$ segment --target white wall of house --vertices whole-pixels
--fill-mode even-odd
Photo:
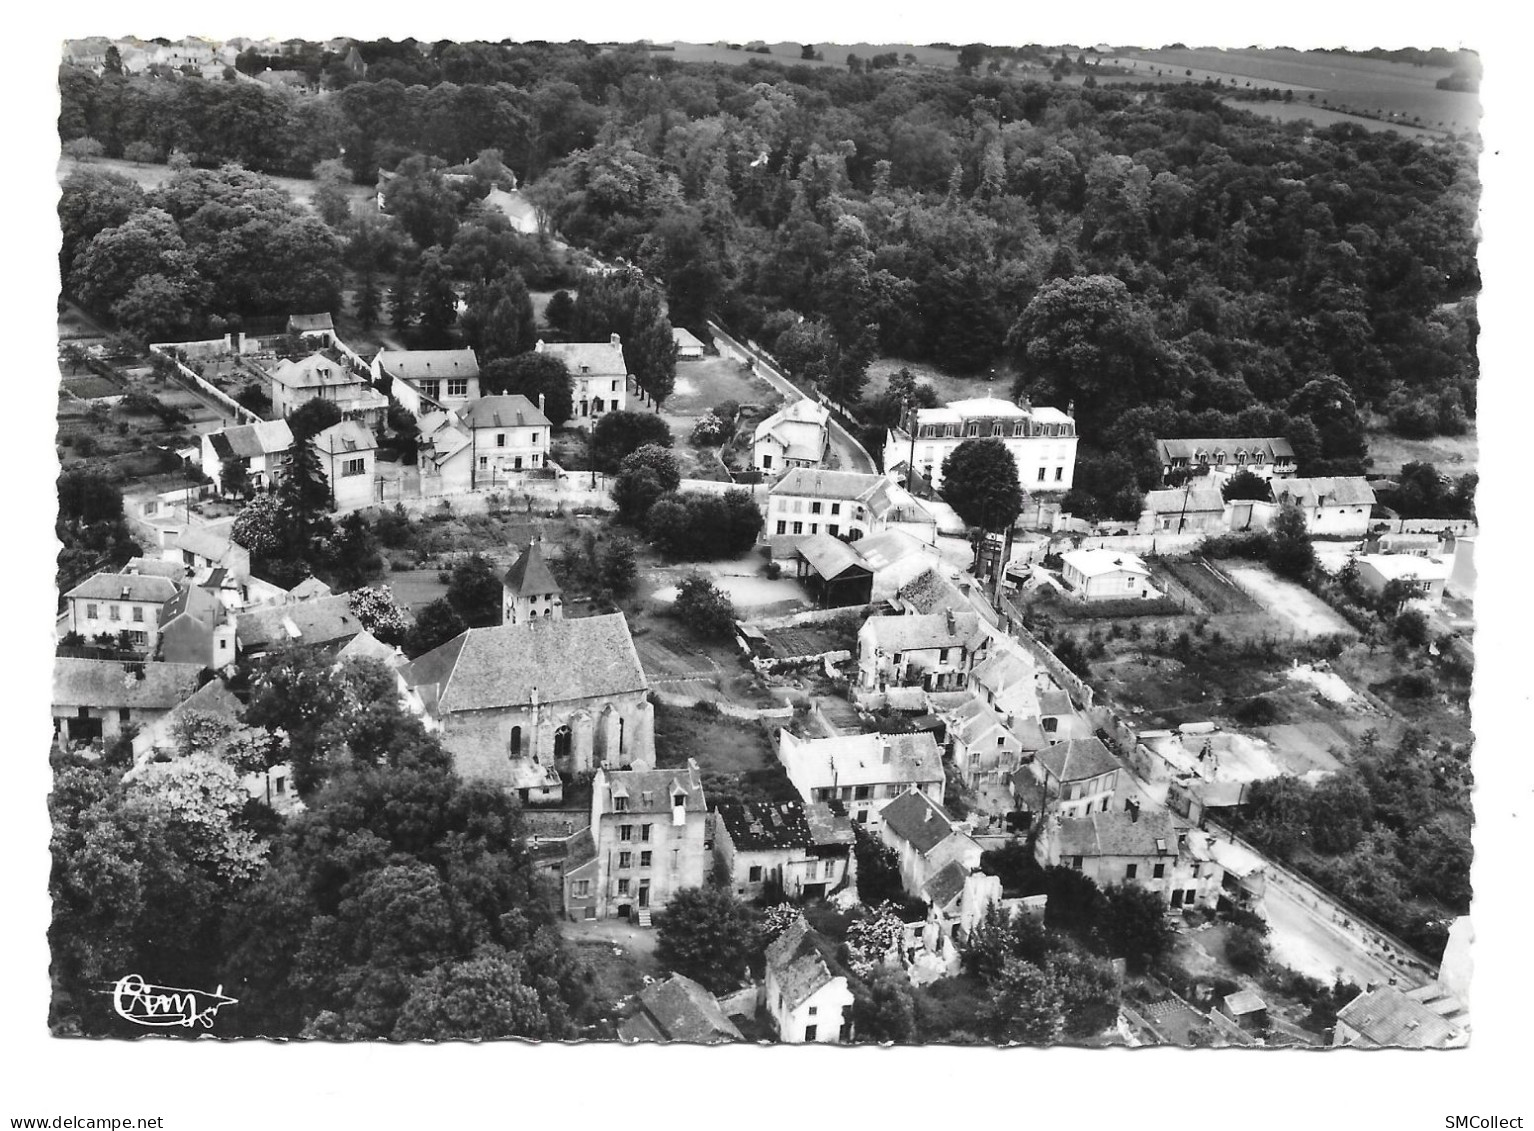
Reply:
[[[323,469],[331,486],[335,508],[339,510],[368,506],[375,501],[374,475],[376,451],[369,449],[332,453],[320,452]]]
[[[154,602],[112,601],[96,599],[70,598],[66,612],[66,621],[69,631],[77,632],[88,641],[99,635],[116,636],[125,630],[135,634],[133,638],[137,646],[152,650],[158,638],[158,617],[161,606]]]
[[[818,990],[796,1008],[788,1008],[777,985],[773,970],[769,966],[766,979],[766,1003],[782,1043],[840,1043],[843,1024],[850,1023],[853,996],[845,977],[837,976]]]

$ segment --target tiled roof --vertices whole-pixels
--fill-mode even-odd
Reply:
[[[185,579],[187,572],[185,565],[178,561],[168,561],[160,559],[143,557],[134,557],[127,562],[121,572],[168,579],[174,583],[179,583]]]
[[[602,813],[618,813],[615,798],[627,798],[623,812],[669,814],[672,810],[672,798],[685,793],[684,810],[688,812],[706,812],[706,806],[700,775],[694,767],[682,768],[610,770],[604,773],[602,787],[595,799]]]
[[[68,658],[60,657],[55,660],[53,702],[58,707],[169,709],[192,694],[203,669],[200,664],[142,663]]]
[[[110,601],[150,602],[161,604],[173,598],[177,592],[176,584],[164,577],[129,573],[97,573],[65,594],[65,598]]]
[[[885,827],[913,846],[924,857],[932,849],[957,831],[946,813],[921,791],[912,788],[886,805],[879,813]]]
[[[1040,691],[1039,700],[1041,715],[1048,716],[1066,715],[1075,713],[1075,709],[1069,694],[1059,688]]]
[[[159,624],[162,629],[178,616],[188,615],[206,624],[215,624],[223,619],[225,608],[216,591],[204,586],[189,586],[178,591],[162,605],[159,617]]]
[[[649,689],[623,613],[609,615],[575,619],[540,618],[530,623],[470,629],[416,660],[403,670],[409,686],[438,685],[441,711],[485,709],[527,704],[536,690],[542,702],[574,700]]]
[[[773,974],[788,1011],[796,1009],[818,991],[839,976],[846,977],[845,972],[836,960],[830,942],[811,928],[802,916],[766,948],[766,963]]]
[[[1058,781],[1064,783],[1087,780],[1120,768],[1120,764],[1096,736],[1085,739],[1073,739],[1054,743],[1038,752],[1037,761]]]
[[[332,590],[330,586],[316,577],[312,576],[301,581],[289,591],[289,597],[296,601],[309,600],[332,595]]]
[[[1261,1012],[1267,1010],[1267,1004],[1256,992],[1249,989],[1244,989],[1228,995],[1223,999],[1226,1010],[1231,1016],[1237,1017],[1247,1014]]]
[[[293,436],[286,420],[273,420],[232,427],[210,434],[208,438],[220,456],[232,456],[244,459],[286,451],[292,446]]]
[[[351,608],[348,594],[339,595],[259,608],[240,614],[236,622],[237,646],[244,652],[263,650],[289,643],[319,645],[348,640],[361,632],[364,628]]]
[[[374,659],[391,666],[399,655],[398,651],[395,647],[382,642],[370,632],[364,629],[345,644],[336,654],[338,660],[353,658]]]
[[[557,343],[541,342],[538,351],[559,358],[565,362],[573,379],[583,376],[614,377],[626,377],[628,372],[621,345],[607,342]]]
[[[1086,817],[1061,819],[1058,838],[1060,856],[1131,856],[1136,857],[1175,856],[1178,850],[1177,837],[1170,813],[1164,810],[1146,808],[1137,819],[1129,812],[1096,813]]]
[[[824,470],[800,467],[791,469],[770,489],[769,494],[775,496],[798,496],[868,503],[878,495],[886,503],[883,493],[888,487],[887,476],[852,472]],[[765,425],[776,418],[770,417],[761,423]]]
[[[780,803],[754,802],[724,802],[716,805],[716,817],[722,822],[738,851],[755,851],[779,848],[808,848],[815,843],[802,803],[795,801]]]
[[[619,1025],[619,1038],[626,1040],[657,1040],[704,1044],[713,1044],[743,1040],[743,1036],[721,1009],[716,998],[696,982],[680,974],[674,974],[670,979],[647,986],[638,996],[642,1012]]]
[[[959,611],[968,609],[968,601],[958,587],[944,575],[940,568],[934,567],[927,570],[898,591],[897,596],[921,614],[928,614],[948,609]]]
[[[950,713],[949,733],[959,738],[969,747],[984,739],[986,748],[994,748],[996,737],[1013,738],[1004,717],[982,699],[972,696],[962,705]]]
[[[485,396],[471,402],[459,412],[459,418],[472,429],[523,427],[551,428],[550,421],[528,397],[519,394]]]
[[[564,860],[564,870],[567,874],[572,870],[585,866],[596,859],[597,847],[593,829],[590,825],[568,838]]]
[[[975,667],[973,673],[974,682],[994,692],[999,692],[1020,683],[1032,683],[1037,669],[1032,656],[1019,646],[1009,641],[998,643],[984,660]]]
[[[558,594],[562,591],[543,557],[540,542],[535,540],[507,571],[503,581],[504,587],[519,596]]]
[[[835,579],[850,569],[857,569],[867,573],[872,572],[862,559],[858,551],[847,543],[829,534],[818,533],[806,537],[799,541],[794,551],[824,579]]]
[[[300,360],[284,359],[270,372],[273,380],[282,385],[294,388],[312,388],[342,385],[362,384],[361,379],[351,373],[348,369],[318,351]]]
[[[804,806],[804,815],[810,830],[812,842],[817,846],[840,845],[851,845],[856,840],[851,821],[845,812],[836,813],[825,802],[814,802]]]
[[[685,328],[681,327],[673,327],[673,340],[679,348],[690,347],[703,348],[704,344],[698,337]]]
[[[288,332],[300,334],[334,330],[332,316],[328,311],[316,314],[298,315],[290,315],[288,322]]]
[[[931,733],[925,732],[904,734],[866,734],[807,740],[799,743],[795,760],[812,780],[829,784],[833,779],[841,786],[883,783],[918,783],[944,780],[940,752]]]
[[[866,564],[876,572],[893,566],[910,556],[919,555],[931,557],[936,551],[904,530],[891,529],[857,540],[856,549]]]
[[[1222,493],[1219,489],[1207,483],[1198,483],[1190,479],[1188,487],[1149,491],[1145,497],[1145,509],[1158,514],[1170,514],[1195,513],[1223,511],[1225,504]]]
[[[962,894],[969,873],[963,865],[956,861],[951,862],[929,879],[922,889],[922,897],[931,905],[940,909],[945,908]]]
[[[333,455],[344,455],[355,452],[376,450],[377,442],[371,430],[355,420],[343,420],[319,432],[313,439],[317,450]]]
[[[875,646],[884,648],[887,653],[966,646],[972,649],[985,639],[978,615],[960,612],[904,616],[874,616],[865,621],[864,629]]]
[[[454,350],[413,350],[401,351],[381,350],[377,356],[382,371],[394,377],[413,382],[454,378],[478,377],[481,372],[476,357],[472,349]]]
[[[1386,985],[1359,995],[1337,1012],[1337,1020],[1360,1033],[1359,1043],[1384,1047],[1415,1048],[1445,1047],[1463,1042],[1465,1031],[1395,987]]]
[[[178,719],[187,713],[193,711],[231,721],[238,720],[245,706],[241,701],[227,686],[222,678],[214,678],[174,706],[167,717],[172,720]]]
[[[1373,490],[1364,477],[1318,477],[1288,479],[1275,487],[1276,498],[1280,503],[1293,502],[1303,507],[1350,505],[1373,506],[1377,499]]]
[[[1226,465],[1233,464],[1237,451],[1260,452],[1271,462],[1276,456],[1293,460],[1295,454],[1290,442],[1281,437],[1241,438],[1200,438],[1158,439],[1156,443],[1162,459],[1168,462],[1172,459],[1194,459],[1199,452],[1205,452],[1212,458],[1222,450],[1227,456]]]
[[[216,563],[224,560],[234,544],[227,535],[205,526],[189,525],[177,536],[176,549],[189,551],[197,556]]]
[[[1062,555],[1062,563],[1075,569],[1088,578],[1120,571],[1148,575],[1149,571],[1142,561],[1134,554],[1099,548],[1073,550]]]

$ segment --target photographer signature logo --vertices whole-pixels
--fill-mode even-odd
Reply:
[[[218,1011],[224,1006],[237,1004],[237,1000],[222,994],[222,985],[212,992],[154,985],[146,982],[138,974],[130,974],[118,980],[110,991],[114,1009],[118,1016],[134,1024],[150,1027],[192,1027],[199,1025],[211,1029]]]

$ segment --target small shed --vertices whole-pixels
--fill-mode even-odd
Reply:
[[[815,534],[802,540],[794,552],[798,562],[797,575],[819,607],[827,608],[869,604],[872,600],[873,572],[850,545],[828,534]]]
[[[673,338],[676,348],[676,356],[678,360],[695,360],[700,359],[704,356],[705,350],[704,344],[699,338],[683,327],[674,327],[673,332]]]
[[[1243,1031],[1260,1031],[1266,1029],[1268,1024],[1267,1006],[1264,1000],[1253,990],[1245,989],[1223,997],[1219,1009],[1234,1021]]]

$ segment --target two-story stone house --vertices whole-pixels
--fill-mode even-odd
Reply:
[[[903,888],[911,897],[924,898],[928,883],[948,866],[956,864],[967,873],[979,867],[982,848],[965,830],[955,824],[942,807],[919,790],[911,789],[901,795],[882,809],[879,836],[898,856]]]
[[[979,791],[992,787],[1006,789],[1006,781],[1020,766],[1025,753],[1031,755],[1048,745],[1037,717],[1006,716],[977,695],[956,706],[942,712],[949,754],[954,768],[967,787]]]
[[[382,387],[386,381],[392,396],[418,419],[434,411],[458,412],[480,397],[480,368],[473,349],[451,350],[382,350],[373,358],[370,367],[374,382]]]
[[[245,469],[249,486],[258,489],[274,487],[279,483],[291,459],[292,434],[286,420],[281,419],[231,427],[201,436],[201,468],[213,480],[216,491],[224,492],[223,473],[226,465],[236,462]]]
[[[808,925],[802,915],[767,947],[763,1006],[782,1043],[850,1043],[853,1037],[852,1003],[854,999],[847,972],[836,957],[835,945]]]
[[[850,542],[884,531],[898,515],[896,486],[889,476],[795,467],[770,488],[766,518],[768,538],[772,540],[776,557],[780,539],[824,533]]]
[[[1245,469],[1268,480],[1296,475],[1297,465],[1293,446],[1283,437],[1205,438],[1157,439],[1155,444],[1165,483],[1170,487],[1185,474],[1213,475],[1218,479]]]
[[[1011,777],[1013,794],[1020,808],[1037,812],[1041,803],[1063,816],[1072,818],[1109,812],[1120,783],[1122,766],[1096,736],[1055,742],[1041,750]]]
[[[490,487],[506,482],[511,474],[545,469],[548,464],[552,426],[543,411],[544,397],[540,394],[538,406],[522,395],[494,395],[473,400],[459,411],[458,419],[470,438],[470,489]]]
[[[331,401],[341,411],[343,418],[356,420],[373,429],[384,425],[389,400],[355,371],[321,352],[317,352],[299,360],[283,359],[270,370],[273,412],[284,419],[304,404],[317,399]]]
[[[570,424],[582,427],[592,427],[606,413],[625,410],[627,402],[628,383],[633,379],[624,357],[620,335],[612,333],[608,342],[550,343],[539,340],[535,348],[536,352],[559,358],[565,363],[570,374],[574,412]]]
[[[965,689],[971,670],[987,649],[989,638],[977,614],[948,612],[926,615],[868,617],[859,631],[859,685],[866,691],[883,690],[890,686],[918,686],[928,691],[952,691]]]
[[[941,803],[946,783],[940,750],[930,732],[907,734],[864,734],[817,739],[800,739],[785,728],[779,731],[779,758],[788,776],[806,803],[840,801],[853,821],[872,830],[878,826],[882,807],[912,787]]]
[[[710,858],[706,846],[707,810],[697,762],[691,759],[686,769],[651,769],[647,762],[630,769],[599,768],[592,782],[591,826],[571,840],[563,870],[564,912],[572,920],[623,917],[648,925],[650,910],[663,908],[677,891],[702,885]]]
[[[753,432],[753,468],[769,474],[776,474],[791,468],[817,468],[824,460],[829,447],[829,410],[816,402],[805,398],[800,398],[762,420]]]
[[[754,901],[771,887],[787,898],[821,898],[840,887],[846,879],[854,838],[850,819],[834,814],[826,803],[776,802],[721,802],[714,811],[714,857],[729,875],[736,895]]]
[[[63,621],[64,631],[78,633],[88,642],[99,636],[119,638],[125,631],[133,648],[152,653],[158,641],[160,611],[166,602],[177,594],[177,586],[165,577],[130,573],[97,573],[64,594],[65,611]]]
[[[1274,486],[1275,500],[1279,505],[1296,505],[1304,514],[1307,531],[1312,535],[1362,539],[1367,533],[1376,496],[1365,478],[1355,477],[1292,478]]]
[[[1157,894],[1173,909],[1193,907],[1214,908],[1222,892],[1224,871],[1208,850],[1208,835],[1177,825],[1165,809],[1132,809],[1113,812],[1096,812],[1084,817],[1052,816],[1046,823],[1035,845],[1035,857],[1043,867],[1062,866],[1081,872],[1100,886],[1129,882]]]

